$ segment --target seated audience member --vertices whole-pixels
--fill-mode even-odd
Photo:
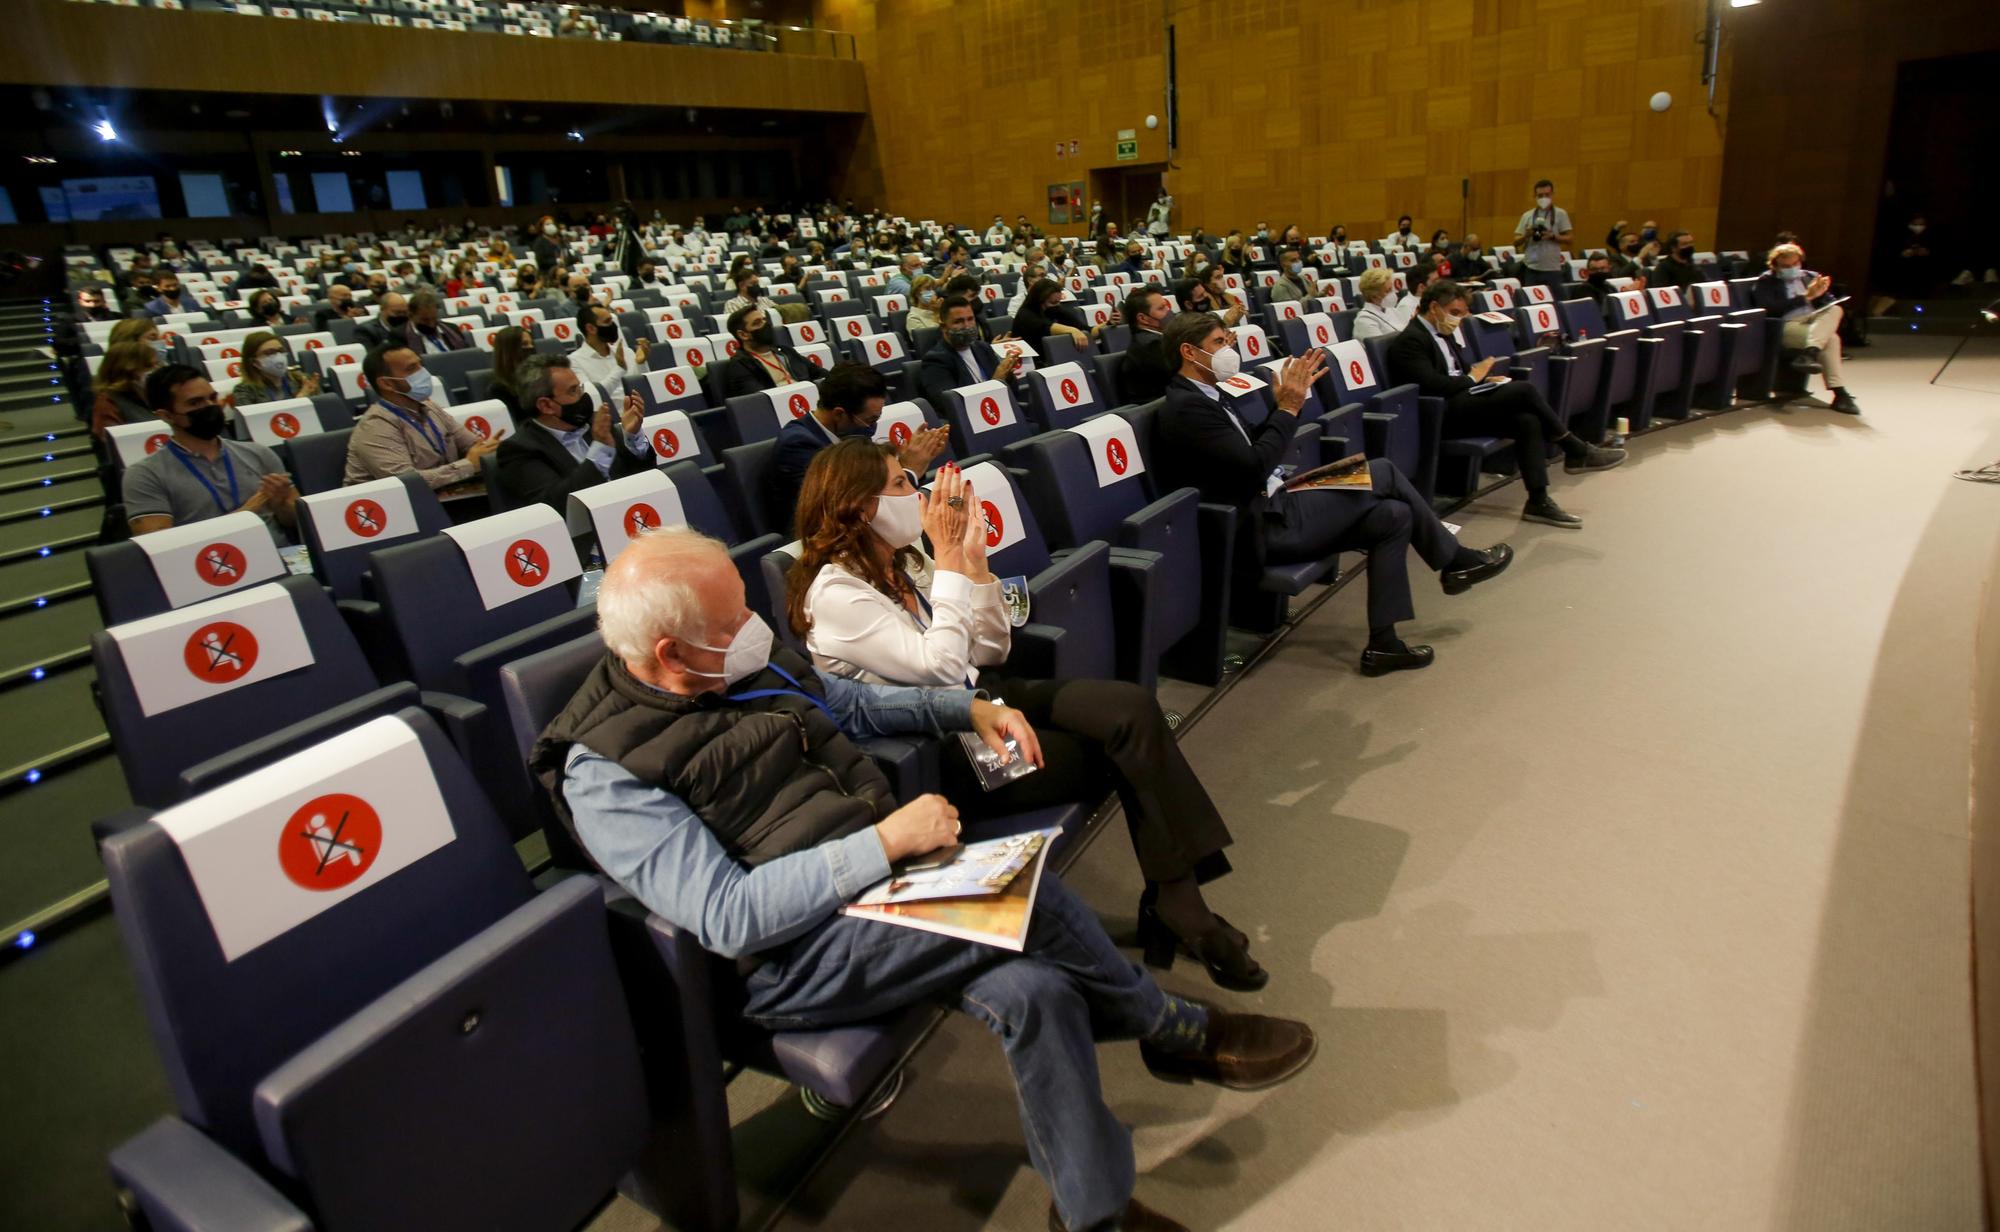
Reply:
[[[1230,290],[1227,285],[1225,272],[1221,267],[1212,265],[1205,268],[1198,277],[1206,293],[1207,311],[1213,311],[1221,317],[1226,327],[1232,328],[1241,323],[1247,313],[1247,306],[1243,297]]]
[[[1393,253],[1403,251],[1415,252],[1420,241],[1414,233],[1411,217],[1406,214],[1399,216],[1397,230],[1381,240],[1381,248],[1384,253]]]
[[[370,351],[363,360],[363,375],[377,399],[357,420],[350,436],[343,483],[351,485],[416,470],[434,490],[479,477],[481,459],[498,448],[500,434],[483,441],[431,402],[436,386],[417,354],[407,346],[393,343]]]
[[[78,292],[76,310],[73,317],[75,323],[113,321],[121,319],[123,315],[109,305],[107,297],[107,288],[101,284],[82,287]]]
[[[1329,228],[1328,245],[1330,256],[1326,263],[1335,274],[1351,272],[1355,260],[1352,256],[1349,246],[1350,242],[1344,225],[1337,224]]]
[[[1220,265],[1226,272],[1246,278],[1251,272],[1253,261],[1246,238],[1240,230],[1232,230],[1228,235],[1216,264]]]
[[[1601,313],[1608,313],[1607,306],[1611,292],[1610,281],[1614,276],[1611,257],[1605,253],[1595,253],[1586,259],[1584,280],[1589,295],[1595,302]]]
[[[945,395],[950,390],[991,380],[1010,380],[1018,363],[1012,353],[1000,357],[989,343],[982,341],[974,303],[961,296],[948,296],[941,305],[941,334],[936,344],[921,357],[916,378],[919,393],[939,415],[950,405]]]
[[[514,504],[542,503],[564,513],[569,494],[652,467],[655,456],[639,432],[644,416],[644,398],[636,391],[625,396],[622,405],[603,400],[594,407],[590,389],[569,359],[537,354],[523,359],[514,373],[522,415],[518,432],[498,446],[498,482]]]
[[[1845,310],[1832,301],[1830,276],[1806,270],[1803,265],[1803,249],[1791,243],[1776,245],[1768,255],[1768,268],[1751,287],[1752,304],[1784,323],[1782,346],[1797,353],[1790,364],[1802,373],[1821,373],[1835,410],[1849,414],[1860,414],[1860,408],[1844,385],[1842,344],[1838,334]]]
[[[877,370],[863,364],[838,363],[820,384],[817,410],[788,424],[779,432],[771,466],[770,509],[781,514],[787,531],[809,468],[817,454],[845,437],[871,438],[887,400],[887,381]],[[948,427],[917,429],[895,455],[918,482],[948,442]]]
[[[1406,322],[1399,310],[1392,274],[1386,268],[1368,268],[1357,279],[1358,290],[1364,302],[1353,320],[1353,337],[1358,340],[1400,333]]]
[[[313,324],[318,331],[324,332],[330,330],[332,321],[358,319],[364,314],[363,306],[353,298],[352,289],[343,283],[337,282],[328,287],[325,307],[316,310],[313,315]]]
[[[1266,297],[1273,302],[1302,301],[1311,298],[1316,288],[1312,284],[1314,280],[1306,274],[1299,249],[1292,247],[1280,249],[1278,278],[1266,289]]]
[[[1320,560],[1341,550],[1367,552],[1369,640],[1359,664],[1368,676],[1429,666],[1434,656],[1430,646],[1409,646],[1396,635],[1396,623],[1413,618],[1405,549],[1413,546],[1427,565],[1441,573],[1444,591],[1453,595],[1504,570],[1513,556],[1504,543],[1484,552],[1462,547],[1394,463],[1382,458],[1369,462],[1371,491],[1284,491],[1279,465],[1293,441],[1298,412],[1327,358],[1320,347],[1284,362],[1275,381],[1277,408],[1255,427],[1248,424],[1216,386],[1241,369],[1231,336],[1214,315],[1182,312],[1168,322],[1164,345],[1179,364],[1156,425],[1156,451],[1162,491],[1191,485],[1200,490],[1202,499],[1239,508],[1237,566],[1251,574],[1262,565]]]
[[[473,345],[471,339],[462,328],[441,319],[442,299],[435,291],[422,290],[409,297],[407,303],[408,319],[402,332],[403,340],[421,355],[467,349]]]
[[[643,534],[607,568],[597,607],[608,653],[537,742],[530,762],[584,853],[647,908],[748,972],[740,1015],[765,1028],[817,1028],[872,1019],[918,1004],[953,1004],[998,1034],[1014,1074],[1030,1161],[1053,1191],[1052,1228],[1181,1229],[1132,1198],[1136,1168],[1130,1131],[1103,1102],[1093,1042],[1138,1037],[1147,1068],[1170,1081],[1204,1080],[1235,1088],[1270,1085],[1300,1071],[1316,1050],[1312,1030],[1303,1024],[1228,1012],[1170,996],[1115,949],[1096,918],[1051,871],[1043,873],[1022,953],[840,914],[838,908],[907,859],[952,845],[960,831],[957,808],[938,794],[898,807],[887,781],[846,735],[974,733],[998,750],[1010,739],[1038,766],[1045,760],[1027,716],[961,689],[888,688],[816,673],[805,659],[772,644],[772,630],[745,605],[743,584],[721,543],[680,527]]]
[[[743,308],[760,305],[768,305],[768,290],[763,285],[759,275],[753,266],[745,265],[731,277],[736,294],[724,304],[724,313],[733,313]]]
[[[901,255],[899,272],[888,281],[884,289],[885,293],[910,297],[914,279],[924,271],[924,261],[920,253],[908,252]]]
[[[1009,299],[1006,306],[1006,314],[1010,317],[1017,315],[1030,287],[1045,278],[1057,279],[1058,275],[1047,266],[1044,260],[1036,258],[1028,261],[1021,268],[1017,289]]]
[[[1477,282],[1486,280],[1493,271],[1493,263],[1483,250],[1483,246],[1477,234],[1468,233],[1463,237],[1451,259],[1451,277],[1457,282]]]
[[[939,328],[937,306],[941,298],[940,285],[937,280],[926,274],[920,274],[911,280],[911,290],[907,301],[909,306],[905,322],[905,333],[913,333],[917,330]]]
[[[1172,314],[1167,297],[1155,287],[1141,286],[1130,293],[1124,302],[1122,316],[1132,327],[1132,337],[1118,370],[1119,395],[1124,404],[1142,404],[1163,397],[1174,370],[1163,347],[1163,331]]]
[[[145,380],[146,400],[154,415],[172,428],[170,440],[158,451],[125,469],[121,491],[131,533],[136,536],[245,510],[256,513],[279,544],[288,543],[287,532],[296,527],[296,490],[277,456],[267,446],[223,438],[228,416],[209,379],[197,369],[181,364],[166,364],[154,369]]]
[[[146,376],[163,362],[150,342],[134,339],[109,344],[99,363],[91,383],[94,396],[91,420],[91,435],[101,441],[105,439],[105,428],[115,425],[153,422],[156,417],[147,400],[144,384]]]
[[[251,293],[246,302],[246,312],[255,323],[273,331],[286,323],[278,295],[270,289],[260,289]]]
[[[1646,262],[1657,256],[1657,245],[1649,245],[1643,242],[1639,234],[1628,232],[1620,235],[1618,246],[1609,252],[1611,274],[1615,277],[1643,278],[1647,271]]]
[[[1444,426],[1449,435],[1487,435],[1510,438],[1528,498],[1522,520],[1579,530],[1583,520],[1562,510],[1548,494],[1546,445],[1553,443],[1566,455],[1566,473],[1608,469],[1624,462],[1626,451],[1592,445],[1574,434],[1531,383],[1493,374],[1497,358],[1469,361],[1459,337],[1459,324],[1469,312],[1465,290],[1449,280],[1438,280],[1423,292],[1416,316],[1387,350],[1390,383],[1416,383],[1421,396],[1443,398],[1446,404]]]
[[[387,273],[379,271],[367,275],[366,288],[369,293],[369,303],[380,305],[390,289]]]
[[[991,225],[983,236],[984,243],[989,246],[998,248],[1007,246],[1012,238],[1012,231],[1004,225],[1003,216],[995,215]]]
[[[450,276],[446,280],[441,288],[447,297],[458,297],[484,285],[477,275],[476,268],[470,260],[460,259],[453,264]]]
[[[377,301],[377,316],[373,320],[361,322],[356,328],[357,337],[371,349],[394,342],[400,345],[411,345],[407,337],[407,329],[410,317],[407,298],[399,293],[385,293]]]
[[[1229,829],[1178,748],[1156,698],[1140,685],[1110,680],[1038,680],[1001,675],[1011,644],[1011,627],[999,580],[987,568],[984,520],[977,514],[976,493],[954,466],[945,466],[926,499],[889,447],[851,439],[821,453],[812,463],[798,506],[799,559],[788,578],[788,619],[821,673],[877,684],[978,688],[1022,711],[1038,731],[1043,771],[984,793],[962,749],[945,748],[940,759],[944,794],[967,816],[1000,816],[1100,794],[1107,780],[1116,785],[1146,884],[1139,904],[1140,942],[1149,965],[1168,969],[1182,947],[1198,957],[1216,984],[1247,992],[1263,987],[1269,976],[1248,953],[1248,938],[1210,911],[1199,886],[1228,872]],[[938,553],[934,562],[919,546],[925,534]]]
[[[726,323],[729,333],[739,344],[737,352],[723,366],[722,391],[725,398],[757,393],[785,384],[819,379],[820,370],[787,343],[769,306],[761,303],[737,308],[730,313]]]
[[[1541,179],[1534,186],[1534,205],[1522,215],[1513,241],[1520,251],[1521,278],[1524,283],[1545,285],[1559,294],[1563,280],[1563,250],[1571,243],[1573,230],[1570,217],[1564,209],[1555,204],[1555,189],[1551,180]]]
[[[577,313],[576,326],[582,344],[567,357],[579,377],[595,386],[606,404],[617,406],[624,398],[623,377],[643,375],[647,371],[650,343],[645,337],[635,338],[629,350],[620,337],[620,328],[614,313],[602,304],[589,303]]]
[[[1146,263],[1146,251],[1142,242],[1135,239],[1125,245],[1123,250],[1124,260],[1106,270],[1107,273],[1123,273],[1137,279],[1143,274]]]
[[[595,289],[591,284],[589,274],[583,270],[568,274],[563,291],[563,297],[556,306],[552,315],[563,316],[573,316],[582,311],[584,306],[596,302]]]
[[[1082,318],[1059,302],[1063,290],[1055,281],[1044,278],[1028,289],[1020,311],[1013,318],[1012,335],[1033,344],[1039,352],[1045,339],[1052,333],[1066,337],[1088,352],[1104,326],[1084,328],[1074,323]]]
[[[1684,292],[1696,282],[1704,280],[1704,275],[1695,262],[1695,246],[1691,232],[1677,229],[1669,235],[1665,249],[1652,266],[1650,281],[1653,286],[1673,286]]]
[[[260,330],[245,337],[241,345],[241,378],[231,394],[230,402],[239,407],[265,402],[312,397],[321,392],[321,380],[318,374],[308,375],[290,362],[290,356],[282,339],[272,333]]]
[[[155,318],[170,314],[195,312],[202,311],[195,296],[182,288],[178,274],[170,268],[160,272],[155,283],[156,296],[145,304],[144,312]]]
[[[239,293],[257,289],[275,289],[278,285],[277,278],[270,268],[259,262],[253,262],[239,276],[235,286]]]
[[[521,419],[523,412],[517,382],[520,365],[525,358],[536,353],[533,339],[527,329],[519,326],[508,326],[494,333],[492,377],[488,389],[488,396],[500,400],[515,420]]]

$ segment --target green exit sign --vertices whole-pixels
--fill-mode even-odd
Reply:
[[[1136,139],[1117,141],[1117,161],[1136,161],[1138,157],[1138,143]]]

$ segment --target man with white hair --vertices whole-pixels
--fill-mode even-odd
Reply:
[[[877,686],[815,673],[806,659],[772,645],[771,629],[745,605],[744,586],[722,544],[685,528],[642,534],[607,569],[597,603],[607,653],[537,743],[530,763],[588,857],[644,905],[747,970],[744,1018],[770,1029],[820,1028],[877,1018],[921,1002],[944,1002],[978,1018],[1000,1037],[1017,1085],[1029,1158],[1053,1190],[1052,1228],[1181,1229],[1181,1225],[1137,1203],[1131,1133],[1102,1101],[1094,1042],[1139,1038],[1144,1062],[1159,1077],[1251,1090],[1281,1081],[1305,1067],[1317,1045],[1305,1024],[1213,1009],[1164,993],[1145,972],[1118,953],[1093,914],[1051,872],[1043,875],[1022,953],[838,913],[840,907],[902,862],[954,844],[960,829],[955,807],[935,794],[898,806],[887,781],[851,738],[877,735],[971,731],[1004,756],[1009,738],[1031,762],[1042,758],[1035,732],[1020,713],[964,690]]]
[[[1831,276],[1810,271],[1803,266],[1803,249],[1795,243],[1781,243],[1770,250],[1767,259],[1768,269],[1751,285],[1751,303],[1773,318],[1784,321],[1782,347],[1795,353],[1790,366],[1803,373],[1821,373],[1835,410],[1849,414],[1860,414],[1859,406],[1845,386],[1843,368],[1844,355],[1838,332],[1843,318],[1843,309],[1831,294]]]

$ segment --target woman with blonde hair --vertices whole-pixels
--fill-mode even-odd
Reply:
[[[941,328],[937,311],[940,298],[939,282],[931,275],[918,275],[910,281],[909,310],[905,326],[906,331]]]
[[[1364,302],[1353,321],[1353,336],[1357,339],[1398,334],[1408,322],[1401,317],[1397,306],[1392,274],[1386,268],[1374,267],[1363,271],[1358,280],[1358,288]]]
[[[941,470],[928,502],[914,488],[893,447],[850,436],[819,452],[807,471],[797,506],[799,557],[789,576],[786,602],[789,625],[805,640],[817,671],[870,683],[957,687],[972,684],[1024,713],[1038,734],[1041,756],[1036,770],[987,791],[963,747],[948,741],[941,760],[942,792],[969,819],[1101,798],[1107,788],[1117,790],[1145,883],[1139,906],[1140,941],[1149,965],[1170,969],[1177,952],[1197,957],[1217,985],[1242,991],[1262,988],[1269,976],[1248,953],[1248,937],[1209,910],[1200,885],[1229,871],[1227,826],[1183,756],[1153,694],[1135,683],[1107,680],[1038,680],[1001,675],[1011,647],[1011,625],[1001,585],[987,566],[985,526],[972,485],[950,464]],[[926,534],[938,553],[934,560],[918,546]]]
[[[245,337],[242,344],[241,377],[230,399],[237,407],[296,398],[309,398],[320,392],[322,383],[318,374],[308,375],[290,363],[290,357],[283,340],[270,331],[258,331]]]

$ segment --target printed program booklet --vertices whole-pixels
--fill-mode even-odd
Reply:
[[[1372,475],[1365,455],[1357,453],[1328,464],[1289,476],[1284,485],[1285,491],[1292,492],[1325,489],[1351,489],[1372,492]]]
[[[937,866],[896,873],[841,909],[843,914],[929,931],[1018,952],[1023,949],[1030,916],[1050,845],[1061,832],[1058,826],[965,845],[951,861]]]

